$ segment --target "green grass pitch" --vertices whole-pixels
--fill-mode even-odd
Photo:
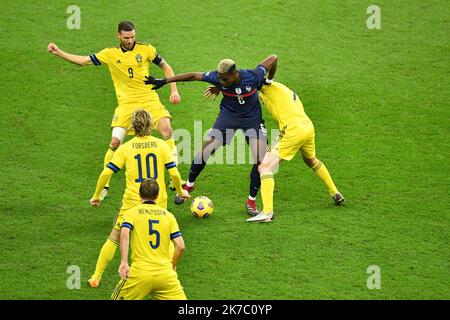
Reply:
[[[152,43],[177,73],[213,70],[221,58],[233,58],[240,68],[252,68],[269,54],[276,53],[279,59],[276,79],[297,91],[315,125],[318,157],[326,164],[335,182],[347,201],[344,207],[335,208],[319,179],[297,158],[282,165],[276,177],[275,206],[278,219],[272,224],[247,224],[244,203],[248,190],[250,164],[209,165],[199,178],[194,196],[205,195],[214,201],[217,209],[211,218],[199,221],[190,215],[189,206],[175,207],[171,202],[168,207],[178,219],[187,247],[178,269],[180,279],[189,299],[450,299],[450,216],[449,53],[450,24],[448,1],[376,1],[381,10],[381,29],[367,29],[369,1],[292,1],[131,1],[115,6],[106,1],[77,1],[81,11],[81,30],[71,30],[66,27],[68,1],[4,1],[0,5],[2,74],[0,156],[0,249],[1,299],[109,299],[118,279],[119,252],[106,271],[101,287],[92,290],[86,283],[95,266],[98,253],[112,226],[112,220],[123,193],[124,177],[120,174],[114,178],[110,195],[99,210],[89,207],[88,202],[102,168],[103,157],[110,139],[110,123],[116,103],[112,82],[107,67],[77,67],[46,53],[46,45],[54,41],[65,51],[85,56],[117,43],[115,32],[119,20],[129,19],[135,23],[138,40]],[[204,131],[211,126],[218,112],[218,101],[206,101],[202,96],[205,83],[180,83],[181,105],[169,105],[167,87],[159,91],[161,99],[173,115],[173,127],[193,130],[194,120],[202,120]],[[81,289],[67,289],[67,267],[77,265],[81,272]],[[372,265],[380,267],[381,289],[369,289],[367,268]],[[185,179],[190,164],[182,164],[179,169]],[[277,127],[265,112],[267,128]]]

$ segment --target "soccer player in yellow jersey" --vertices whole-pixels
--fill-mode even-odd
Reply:
[[[260,90],[260,100],[267,108],[273,119],[277,121],[279,125],[280,133],[278,137],[269,148],[264,157],[262,162],[258,167],[261,178],[261,193],[263,204],[263,209],[261,213],[254,217],[247,219],[248,222],[269,222],[274,219],[273,206],[274,178],[273,172],[283,160],[291,160],[299,150],[306,165],[313,169],[313,170],[323,182],[327,188],[336,205],[343,205],[344,198],[335,185],[325,165],[316,157],[315,142],[315,134],[313,124],[305,112],[298,95],[287,87],[280,83],[267,80]]]
[[[115,110],[111,125],[112,129],[112,136],[108,151],[105,155],[104,164],[108,164],[111,160],[115,151],[123,142],[126,135],[132,135],[131,116],[134,111],[139,108],[145,109],[151,113],[155,127],[169,146],[177,162],[177,153],[175,143],[172,135],[173,131],[171,127],[171,115],[161,103],[157,94],[154,90],[149,90],[143,81],[148,74],[152,62],[161,68],[167,77],[173,76],[174,72],[170,65],[160,56],[152,45],[136,42],[135,37],[136,33],[133,23],[128,21],[119,22],[117,36],[120,42],[118,46],[106,48],[95,54],[88,56],[81,56],[68,53],[58,48],[53,42],[48,45],[48,51],[55,55],[80,66],[91,65],[99,66],[104,64],[108,66],[114,84],[118,105]],[[171,83],[170,103],[175,104],[180,103],[180,97],[175,83]],[[109,180],[101,194],[101,201],[108,194]]]
[[[112,300],[142,300],[148,295],[157,300],[186,300],[186,296],[176,273],[176,267],[185,249],[185,245],[175,217],[165,209],[156,204],[159,190],[158,184],[153,178],[141,182],[139,192],[142,203],[126,212],[121,226],[120,243],[121,263],[118,270],[121,278],[112,295]],[[128,257],[129,247],[131,247],[131,269],[128,263]],[[175,248],[172,255],[170,247],[172,242]]]
[[[139,188],[141,183],[147,178],[155,179],[158,183],[160,187],[159,195],[155,203],[162,208],[167,208],[167,194],[165,186],[165,181],[164,168],[168,169],[169,174],[176,187],[178,199],[185,199],[190,197],[187,191],[182,188],[181,182],[181,178],[167,143],[163,140],[151,136],[152,120],[151,115],[145,110],[139,109],[134,112],[132,116],[132,125],[135,132],[136,136],[119,147],[112,159],[106,166],[99,177],[96,189],[90,201],[91,205],[98,207],[100,204],[100,193],[104,186],[113,174],[117,172],[124,166],[126,167],[125,178],[126,176],[126,186],[120,210],[115,220],[113,228],[109,237],[101,249],[97,262],[96,269],[89,282],[91,287],[98,287],[100,280],[105,269],[114,256],[119,241],[120,229],[124,212],[140,204]]]

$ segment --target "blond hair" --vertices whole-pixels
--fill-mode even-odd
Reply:
[[[133,111],[132,120],[132,125],[135,132],[135,135],[140,137],[142,136],[146,136],[150,135],[153,123],[151,115],[148,111],[141,109],[139,109],[134,112]]]
[[[217,71],[220,73],[227,73],[236,70],[236,64],[233,60],[229,59],[224,59],[220,61],[217,67]]]

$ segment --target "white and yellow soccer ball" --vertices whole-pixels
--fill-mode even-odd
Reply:
[[[198,218],[206,218],[213,214],[214,210],[214,205],[212,201],[208,198],[204,196],[197,196],[192,202],[190,208],[193,215]]]

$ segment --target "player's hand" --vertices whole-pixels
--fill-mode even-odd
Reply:
[[[177,104],[181,102],[181,98],[178,92],[175,92],[171,94],[169,99],[172,104]]]
[[[121,262],[121,263],[118,270],[120,277],[125,280],[128,277],[129,273],[129,268],[130,270],[128,263],[124,262]]]
[[[61,51],[60,50],[56,44],[52,43],[51,42],[48,46],[48,52],[53,53],[51,54],[59,55],[57,54]]]
[[[151,76],[146,76],[144,77],[148,80],[144,80],[144,83],[147,85],[153,85],[153,86],[152,90],[156,90],[160,88],[166,84],[167,83],[166,79],[161,79],[155,78]]]
[[[89,203],[93,206],[98,208],[100,205],[100,200],[98,199],[93,198],[89,200]]]
[[[203,94],[207,99],[214,100],[216,99],[220,92],[220,91],[217,87],[213,86],[208,86],[205,90]]]

